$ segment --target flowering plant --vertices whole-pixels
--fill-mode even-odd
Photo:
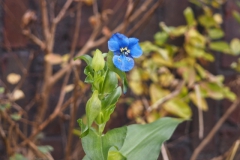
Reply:
[[[159,155],[160,149],[163,142],[169,139],[178,124],[183,121],[179,119],[169,118],[163,118],[151,123],[143,125],[137,124],[114,129],[104,133],[104,128],[115,108],[117,102],[122,93],[122,90],[118,83],[117,73],[122,80],[123,87],[123,92],[126,92],[127,88],[127,80],[125,72],[131,70],[134,66],[134,58],[141,56],[142,51],[138,43],[138,39],[134,38],[128,38],[122,34],[118,33],[114,33],[108,42],[108,46],[110,51],[106,54],[97,49],[93,57],[86,55],[75,58],[84,60],[87,64],[84,72],[86,76],[85,82],[91,84],[93,93],[86,105],[87,124],[83,123],[82,119],[77,120],[81,129],[81,135],[83,148],[86,154],[83,160],[123,160],[128,159],[135,160],[133,159],[142,160],[155,160]]]

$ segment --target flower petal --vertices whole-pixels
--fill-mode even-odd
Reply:
[[[117,56],[119,55],[114,55],[113,60],[114,65],[119,69],[122,71],[130,71],[134,66],[134,62],[133,58],[129,57],[127,57],[123,55]]]
[[[129,39],[124,35],[119,33],[114,33],[116,34],[113,34],[109,41],[114,41],[118,42],[120,48],[119,49],[121,48],[128,47],[129,43]]]
[[[109,42],[108,40],[108,47],[110,51],[115,51],[120,50],[120,49],[119,45],[117,41],[110,40]]]
[[[120,55],[122,53],[118,50],[113,52],[115,56],[116,55]]]
[[[139,42],[139,39],[135,38],[129,38],[129,46],[128,44],[129,48]]]
[[[141,56],[142,54],[142,50],[139,45],[138,43],[132,46],[129,46],[130,51],[130,55],[134,58],[137,58]]]

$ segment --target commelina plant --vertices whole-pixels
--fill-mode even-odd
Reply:
[[[87,64],[84,70],[84,74],[86,75],[85,83],[91,84],[92,95],[86,105],[86,111],[87,123],[85,124],[82,119],[77,120],[81,130],[81,134],[80,136],[85,154],[84,160],[156,160],[158,157],[163,143],[170,138],[178,124],[184,120],[174,118],[166,117],[159,119],[152,123],[141,125],[143,124],[135,124],[110,130],[104,133],[104,128],[115,108],[118,100],[122,93],[127,91],[128,84],[125,72],[131,70],[134,66],[134,58],[139,58],[142,54],[142,50],[139,45],[137,38],[129,38],[124,35],[119,33],[114,33],[108,42],[108,47],[110,51],[107,53],[103,53],[97,49],[93,57],[86,55],[74,58],[84,60]],[[119,76],[122,82],[122,87],[118,85],[118,80],[117,75]]]

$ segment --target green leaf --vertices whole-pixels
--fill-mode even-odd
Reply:
[[[196,24],[193,12],[191,8],[189,7],[187,7],[184,11],[184,15],[187,22],[189,26],[193,26],[196,25]]]
[[[240,14],[236,11],[234,10],[232,13],[234,18],[235,18],[238,23],[240,23]]]
[[[191,109],[187,103],[180,99],[176,98],[172,99],[163,104],[163,106],[164,110],[165,110],[169,113],[173,115],[177,116],[181,118],[188,119],[190,119],[192,115],[192,113]]]
[[[105,94],[111,93],[118,85],[118,80],[115,72],[113,72],[109,70],[106,72],[106,73],[102,88],[102,93]]]
[[[94,72],[91,66],[89,65],[87,66],[86,66],[84,70],[84,74],[87,75],[87,76],[84,82],[87,83],[88,83],[92,84],[94,81]]]
[[[102,70],[104,68],[105,64],[105,63],[102,52],[101,51],[97,49],[98,50],[96,50],[91,63],[92,68],[96,71]]]
[[[208,105],[205,99],[205,97],[204,99],[202,95],[199,97],[200,99],[199,98],[201,105],[199,105],[198,100],[198,98],[195,92],[194,93],[190,93],[189,96],[192,101],[194,104],[196,106],[200,109],[204,111],[207,111],[208,109]]]
[[[158,32],[154,35],[155,43],[158,45],[163,45],[166,41],[168,38],[168,34],[165,32]]]
[[[38,150],[43,153],[45,154],[50,152],[54,150],[52,146],[46,145],[42,146],[37,146]]]
[[[224,92],[225,97],[232,101],[233,101],[238,97],[235,95],[236,94],[232,92],[228,87],[224,87],[223,90],[223,94]]]
[[[88,135],[83,138],[82,139],[82,145],[85,152],[88,158],[88,159],[97,160],[106,160],[108,156],[108,152],[111,147],[113,146],[119,150],[122,146],[126,136],[127,131],[127,127],[120,127],[122,128],[118,128],[111,130],[104,135],[99,135],[95,130],[91,129],[90,130]]]
[[[198,18],[200,24],[206,28],[214,27],[218,25],[217,24],[212,16],[203,15]]]
[[[203,79],[207,77],[207,74],[205,70],[202,66],[197,63],[194,65],[197,71],[201,77],[202,79],[203,77]]]
[[[127,135],[123,145],[120,150],[121,154],[127,158],[125,159],[134,160],[155,160],[158,158],[162,144],[167,140],[170,138],[178,124],[182,122],[184,120],[178,119],[165,117],[158,120],[152,123],[146,124],[145,125],[137,124],[131,125],[127,127]]]
[[[10,157],[10,160],[29,160],[22,155],[22,154],[16,153]]]
[[[21,114],[17,113],[13,113],[12,115],[11,113],[11,118],[16,121],[20,120],[21,118]]]
[[[4,87],[0,87],[0,94],[4,93],[5,90]]]
[[[87,64],[87,65],[91,65],[92,59],[92,57],[88,55],[83,55],[81,56],[75,57],[74,60],[80,59],[84,60]]]
[[[88,101],[86,105],[86,112],[88,121],[88,125],[89,129],[95,119],[97,117],[101,110],[101,102],[98,97],[98,92],[99,91],[95,90],[92,96]]]
[[[103,111],[104,109],[109,107],[111,105],[115,105],[121,95],[122,91],[121,93],[121,87],[117,87],[116,89],[105,97],[104,98],[102,101],[102,107]]]
[[[240,53],[240,40],[236,38],[235,38],[231,40],[230,44],[231,52],[235,55],[239,55]]]
[[[78,119],[77,121],[79,126],[81,129],[80,138],[82,138],[86,136],[89,132],[89,130],[88,126],[84,124],[82,119]]]
[[[219,99],[223,99],[224,98],[223,87],[223,86],[213,82],[208,82],[200,84],[201,89],[202,89],[206,91],[206,96],[211,98],[219,100]]]
[[[121,88],[122,87],[119,87],[117,88],[112,92],[105,97],[104,98],[102,101],[102,114],[103,112],[102,119],[102,123],[106,123],[110,118],[110,116],[113,112],[115,108],[115,106],[118,100],[122,93]]]
[[[126,93],[127,91],[128,85],[126,76],[125,72],[122,71],[115,67],[115,65],[114,65],[112,60],[113,58],[113,52],[109,51],[107,58],[107,65],[109,69],[110,70],[118,74],[122,80],[123,86],[123,93]]]
[[[219,39],[223,37],[224,35],[224,31],[223,33],[222,29],[216,28],[210,28],[212,29],[208,29],[208,33],[210,38],[213,39]]]
[[[5,103],[7,104],[0,104],[0,111],[3,111],[10,108],[11,106],[11,104],[9,103]]]
[[[177,27],[176,27],[172,30],[171,31],[169,34],[172,36],[175,36],[176,37],[184,35],[188,28],[187,26],[179,26]]]
[[[216,42],[211,42],[209,46],[210,48],[211,49],[215,51],[218,51],[226,53],[230,53],[230,48],[228,44],[224,41],[220,41]]]

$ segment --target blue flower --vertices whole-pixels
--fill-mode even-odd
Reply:
[[[108,46],[109,50],[113,52],[114,54],[113,58],[113,62],[116,67],[122,71],[127,71],[131,70],[134,66],[134,62],[133,58],[137,58],[141,56],[142,54],[142,50],[139,45],[138,42],[139,40],[136,38],[129,38],[124,35],[119,33],[116,33],[112,35],[108,42]]]

